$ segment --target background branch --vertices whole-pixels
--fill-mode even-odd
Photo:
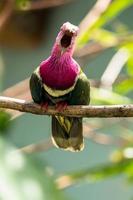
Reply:
[[[113,0],[97,0],[95,4],[91,10],[92,11],[89,11],[87,15],[85,17],[81,22],[79,25],[80,31],[80,33],[78,37],[80,37],[80,35],[81,35],[93,25],[101,15],[109,6],[112,1]]]
[[[48,1],[50,0],[41,1],[43,0],[37,0],[39,1],[32,2],[28,9],[29,10],[35,10],[40,9],[49,8],[57,6],[63,5],[67,3],[71,2],[71,0],[54,0]]]
[[[18,149],[17,151],[21,151],[21,152],[29,154],[34,153],[45,151],[46,151],[53,147],[53,142],[52,144],[51,138],[48,139],[43,141],[33,144],[28,145]]]
[[[12,13],[14,8],[14,0],[9,0],[5,1],[3,8],[4,7],[1,13],[0,14],[0,31],[2,29],[5,24],[6,24]]]
[[[97,133],[91,128],[90,123],[87,127],[84,123],[83,130],[83,135],[85,138],[90,140],[94,142],[95,143],[102,145],[107,145],[120,147],[122,148],[129,144],[129,141],[127,139],[121,138],[112,137],[112,136],[101,133]],[[53,143],[52,142],[51,137],[40,142],[27,145],[16,150],[27,154],[38,153],[43,151],[47,151],[54,147]],[[132,141],[130,137],[130,142],[133,142],[133,139]]]
[[[68,106],[65,110],[60,112],[53,107],[55,106],[49,106],[48,110],[47,111],[44,109],[39,105],[31,102],[27,102],[24,100],[17,99],[6,97],[2,97],[1,95],[0,100],[0,108],[3,108],[17,110],[22,112],[26,112],[34,114],[43,115],[58,115],[76,117],[82,117],[95,118],[93,117],[102,118],[123,117],[133,117],[133,106],[132,104],[128,105],[122,105],[100,106],[102,105],[96,106]]]
[[[125,64],[128,60],[129,56],[129,52],[126,49],[122,48],[117,51],[117,52],[113,57],[109,63],[101,78],[101,86],[105,88],[111,88],[113,84],[117,78]]]

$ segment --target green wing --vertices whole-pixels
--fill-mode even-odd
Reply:
[[[52,104],[50,99],[48,95],[44,89],[43,84],[41,80],[37,74],[36,75],[36,71],[34,72],[33,72],[30,78],[30,80],[29,84],[32,98],[34,101],[35,102],[39,104],[47,102],[49,102],[50,106]]]
[[[77,83],[74,89],[71,93],[71,96],[69,102],[70,105],[88,105],[90,101],[90,84],[88,79],[86,75],[81,71],[81,72],[78,78]]]

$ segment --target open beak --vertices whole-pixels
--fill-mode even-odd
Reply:
[[[72,39],[74,34],[68,30],[64,32],[64,34],[61,39],[60,43],[63,48],[67,48],[71,45]]]
[[[63,32],[62,37],[60,41],[60,44],[62,48],[62,49],[66,49],[71,46],[72,46],[76,36],[77,36],[79,28],[78,30],[78,27],[68,22],[67,22],[63,24],[61,28],[62,34]]]

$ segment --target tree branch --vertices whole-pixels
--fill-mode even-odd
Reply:
[[[125,48],[120,48],[112,58],[106,68],[101,78],[101,86],[102,88],[111,89],[113,84],[116,80],[122,69],[125,65],[129,58],[129,54],[128,50],[124,49]]]
[[[68,174],[65,174],[60,176],[56,179],[56,183],[59,189],[64,189],[69,187],[82,181],[83,180],[88,180],[89,183],[92,183],[97,181],[104,180],[108,178],[113,176],[117,176],[121,174],[127,175],[126,174],[126,169],[132,164],[133,160],[133,158],[128,158],[124,155],[122,153],[123,158],[122,159],[117,161],[118,162],[109,162],[108,164],[104,164],[94,167],[82,170],[80,170],[76,172],[72,172]]]
[[[107,145],[116,146],[122,148],[128,145],[129,143],[129,141],[127,139],[121,138],[114,138],[111,136],[101,133],[96,133],[93,131],[89,131],[91,132],[85,133],[84,132],[83,136],[88,139],[97,144],[103,145]],[[53,147],[55,146],[53,144],[51,138],[44,140],[40,142],[27,145],[16,150],[27,154],[38,153],[43,151],[47,151]],[[130,145],[132,141],[133,144],[133,140],[131,138],[130,140]]]
[[[37,0],[39,1],[32,2],[28,9],[29,10],[36,10],[41,9],[54,7],[66,4],[67,3],[71,2],[71,0],[54,0],[48,1],[50,0],[41,1],[43,0]]]
[[[52,144],[51,138],[47,139],[44,139],[46,140],[37,143],[28,145],[18,149],[16,150],[18,151],[29,154],[35,153],[39,152],[46,151],[53,147],[53,142]]]
[[[14,0],[6,0],[4,4],[4,8],[3,8],[1,13],[0,16],[0,31],[6,23],[10,17],[13,11],[14,5]]]
[[[65,116],[76,117],[101,118],[123,117],[133,117],[133,104],[127,105],[114,105],[108,106],[104,105],[90,106],[68,106],[65,110],[60,112],[53,107],[55,106],[49,106],[48,110],[47,111],[44,109],[39,105],[32,102],[27,102],[24,100],[17,99],[6,97],[4,97],[0,96],[0,108],[10,109],[17,110],[22,112],[26,112],[39,115],[60,115]]]

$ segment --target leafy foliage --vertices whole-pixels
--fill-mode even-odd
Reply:
[[[109,90],[101,88],[100,89],[94,88],[92,88],[91,97],[92,97],[91,99],[91,103],[94,104],[111,104],[109,105],[114,104],[128,104],[132,103],[131,99],[125,96],[123,96],[119,94]],[[127,91],[127,88],[126,89]]]
[[[81,183],[82,181],[86,181],[89,183],[91,183],[104,180],[110,178],[114,176],[120,176],[118,175],[123,174],[125,175],[128,182],[133,183],[133,149],[132,147],[128,148],[130,147],[120,150],[116,150],[118,151],[113,152],[112,157],[112,162],[107,163],[109,164],[104,164],[90,168],[86,169],[80,170],[76,172],[75,171],[68,174],[66,174],[58,178],[60,179],[57,179],[61,181],[64,180],[69,180],[69,185],[74,184]]]
[[[114,176],[124,173],[124,174],[129,175],[129,173],[132,178],[133,172],[133,160],[131,159],[125,159],[120,162],[116,163],[111,163],[105,164],[88,169],[77,172],[72,173],[74,174],[68,175],[70,179],[73,182],[81,181],[86,180],[90,182],[90,183],[93,182],[100,181],[111,177]]]
[[[118,0],[114,0],[106,10],[96,21],[91,27],[89,25],[89,29],[82,34],[78,39],[78,43],[79,47],[80,47],[86,44],[91,37],[92,34],[93,36],[93,31],[95,31],[102,27],[103,26],[104,26],[108,23],[113,19],[118,16],[121,12],[133,4],[133,1],[131,0],[124,1]]]
[[[16,0],[15,4],[16,2],[16,8],[19,9],[24,10],[28,10],[28,9],[30,6],[30,4],[32,0]]]
[[[9,199],[24,200],[34,199],[35,200],[61,200],[66,199],[57,188],[57,187],[54,183],[52,178],[47,172],[47,170],[42,170],[42,168],[38,165],[33,162],[32,162],[18,151],[9,145],[4,139],[0,138],[0,191],[0,199],[9,200]]]
[[[4,132],[8,130],[10,122],[10,115],[7,113],[3,111],[0,111],[0,132]]]

